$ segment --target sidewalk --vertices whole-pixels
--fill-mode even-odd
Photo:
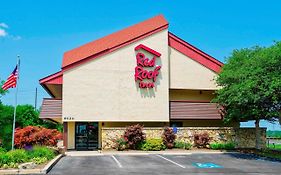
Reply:
[[[207,154],[215,154],[232,153],[236,153],[238,152],[222,151],[218,150],[200,149],[187,150],[175,149],[171,149],[173,150],[155,151],[149,151],[133,150],[119,151],[113,150],[95,151],[67,151],[65,154],[68,156],[94,156],[113,155],[147,155],[152,154],[171,155],[181,155],[200,154],[200,153]]]

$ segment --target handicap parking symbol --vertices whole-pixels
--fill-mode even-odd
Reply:
[[[192,165],[198,168],[224,168],[222,166],[217,164],[211,163],[207,162],[209,163],[200,163],[196,162],[198,163],[193,163]]]

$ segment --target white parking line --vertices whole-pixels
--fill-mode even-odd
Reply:
[[[115,155],[110,156],[112,157],[119,167],[120,168],[122,168],[122,166],[120,162],[113,156]]]
[[[186,167],[182,165],[175,162],[160,155],[155,155],[157,156],[172,163],[182,168],[184,168]]]

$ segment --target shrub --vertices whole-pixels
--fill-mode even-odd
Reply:
[[[4,148],[0,147],[0,155],[2,153],[6,153],[8,151]]]
[[[143,143],[140,143],[138,147],[139,147],[139,149],[146,151],[158,151],[166,149],[166,147],[163,142],[162,139],[146,139],[148,140],[141,142]]]
[[[194,134],[194,143],[196,147],[201,148],[206,148],[207,146],[208,144],[209,146],[210,139],[209,134],[206,132],[202,132],[204,133]]]
[[[35,146],[32,150],[28,151],[27,151],[23,149],[18,149],[14,150],[4,153],[0,153],[0,167],[3,168],[17,168],[20,163],[31,161],[37,164],[40,164],[45,162],[55,157],[55,151],[46,147],[39,146]]]
[[[35,157],[43,158],[44,157],[48,160],[50,160],[54,158],[55,157],[55,153],[54,150],[50,149],[46,147],[40,146],[34,146],[32,150],[28,151],[28,157],[31,159]]]
[[[48,159],[45,157],[35,157],[30,160],[36,164],[40,164],[45,163]]]
[[[56,146],[57,142],[57,141],[62,139],[62,134],[58,131],[55,129],[49,129],[41,127],[33,126],[28,126],[26,127],[21,129],[19,128],[16,129],[15,136],[15,147],[20,148],[25,148],[26,146],[35,145],[41,145],[52,146]]]
[[[119,151],[125,150],[126,148],[127,143],[123,137],[113,140],[114,144],[115,142],[114,148],[118,150]]]
[[[145,134],[143,132],[143,126],[139,125],[141,124],[135,124],[137,125],[133,125],[126,128],[124,135],[124,139],[127,143],[129,147],[129,148],[134,149],[136,149],[136,146],[140,143],[145,140]]]
[[[9,156],[5,153],[0,153],[0,167],[1,167],[6,164],[7,165],[10,161]]]
[[[230,142],[226,143],[212,143],[210,144],[210,148],[216,150],[220,149],[231,150],[235,149],[235,144],[233,142]]]
[[[191,149],[192,145],[191,143],[179,141],[175,141],[175,145],[174,146],[175,148],[186,149],[188,150]]]
[[[6,155],[8,156],[8,160],[9,162],[7,163],[22,163],[28,161],[28,156],[25,150],[23,149],[14,149],[16,150],[12,150],[6,153]]]
[[[163,142],[164,143],[166,147],[170,149],[174,147],[174,144],[176,137],[175,133],[174,133],[172,128],[166,127],[165,126],[164,131],[162,136]]]

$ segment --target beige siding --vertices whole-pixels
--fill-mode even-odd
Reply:
[[[68,149],[75,149],[75,122],[69,122],[67,123],[68,125]]]
[[[182,100],[197,101],[210,101],[215,97],[214,92],[216,91],[207,90],[209,91],[203,90],[184,90],[174,89],[170,89],[169,93],[170,101],[178,101]]]
[[[63,79],[63,117],[73,118],[72,121],[169,121],[169,88],[168,63],[168,36],[167,29],[158,33],[152,35],[142,40],[119,49],[113,52],[72,69],[64,72]],[[161,58],[157,58],[157,65],[162,65],[162,67],[156,83],[156,88],[148,90],[144,89],[139,89],[134,80],[134,69],[136,65],[135,53],[134,48],[139,44],[143,44],[161,53],[162,54]]]
[[[217,87],[213,79],[216,75],[216,73],[197,62],[188,57],[174,49],[170,47],[169,46],[170,62],[170,88],[175,89],[199,89],[212,90],[217,89]]]

